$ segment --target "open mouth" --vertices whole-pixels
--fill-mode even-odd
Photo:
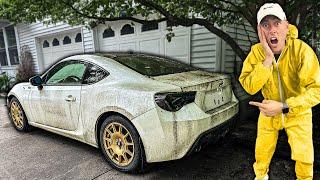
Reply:
[[[273,37],[273,38],[270,39],[271,44],[277,44],[278,43],[278,39]]]

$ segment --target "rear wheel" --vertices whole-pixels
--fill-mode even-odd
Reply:
[[[10,102],[10,106],[9,111],[10,115],[9,116],[13,125],[17,130],[22,132],[26,132],[30,130],[30,125],[29,127],[28,121],[25,114],[23,109],[20,103],[17,98],[13,97]]]
[[[120,116],[113,115],[106,118],[102,125],[100,129],[100,144],[102,151],[106,158],[109,164],[116,169],[123,172],[139,172],[143,170],[144,161],[145,159],[143,147],[138,133],[133,125],[126,119]]]

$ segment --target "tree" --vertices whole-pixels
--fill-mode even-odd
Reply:
[[[2,0],[0,3],[0,17],[7,19],[13,22],[29,22],[44,21],[47,23],[55,23],[61,21],[74,25],[82,24],[93,27],[100,23],[108,21],[129,20],[139,23],[152,23],[156,22],[167,21],[174,25],[189,26],[196,24],[201,25],[227,42],[239,57],[244,61],[246,53],[233,38],[222,29],[223,25],[232,24],[243,24],[247,22],[256,30],[257,23],[256,20],[256,14],[260,6],[266,2],[271,2],[264,0],[174,0],[27,0]],[[289,22],[296,25],[300,31],[300,37],[309,42],[311,29],[319,29],[320,23],[316,27],[312,27],[312,16],[319,16],[320,11],[313,13],[312,9],[320,9],[320,0],[278,0],[277,2],[283,7],[286,12]],[[137,18],[141,16],[145,18]]]

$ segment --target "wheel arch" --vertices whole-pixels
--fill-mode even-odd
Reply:
[[[121,113],[114,111],[107,111],[109,112],[105,112],[99,116],[95,126],[95,135],[96,141],[98,145],[99,148],[101,148],[100,145],[100,138],[99,134],[101,126],[106,118],[111,117],[109,116],[115,115],[120,116],[127,120],[135,129],[137,132],[139,136],[140,142],[141,147],[143,151],[143,153],[145,153],[144,150],[144,146],[139,132],[132,122],[130,121],[128,117],[127,117]]]
[[[14,98],[18,99],[19,103],[20,101],[17,97],[16,95],[12,94],[10,94],[7,98],[8,101],[6,102],[10,103],[10,101]]]

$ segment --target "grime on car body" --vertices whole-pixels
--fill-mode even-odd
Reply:
[[[203,71],[170,59],[143,54],[125,53],[110,53],[108,54],[89,54],[70,56],[56,63],[42,75],[31,78],[30,82],[17,84],[9,93],[7,101],[11,120],[15,128],[20,131],[28,131],[32,125],[80,141],[102,149],[108,163],[116,169],[126,172],[141,171],[144,164],[148,163],[178,159],[201,149],[201,147],[209,142],[213,142],[222,137],[234,126],[238,111],[238,101],[232,90],[230,77],[222,74]]]

